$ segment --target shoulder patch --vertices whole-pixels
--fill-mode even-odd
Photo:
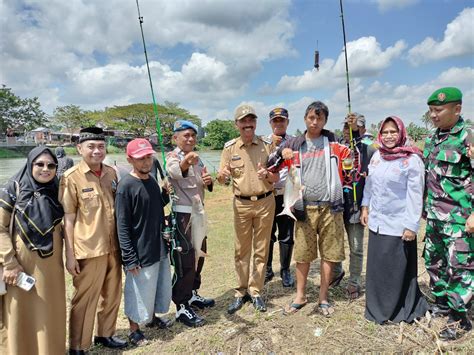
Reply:
[[[235,144],[236,143],[236,139],[233,139],[225,143],[224,148],[227,148]]]
[[[264,143],[268,144],[272,144],[272,140],[269,138],[265,136],[259,136],[259,139],[263,141]]]
[[[66,177],[70,175],[78,169],[79,165],[80,164],[77,164],[75,165],[64,172],[63,176]]]

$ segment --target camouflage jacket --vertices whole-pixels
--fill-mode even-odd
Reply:
[[[467,156],[468,142],[468,128],[465,124],[464,120],[460,118],[457,123],[453,126],[449,132],[442,132],[438,129],[430,136],[425,140],[424,154],[426,175],[425,210],[428,219],[434,219],[445,222],[464,225],[467,219],[472,212],[472,202],[474,190],[472,184],[473,170],[471,166],[469,157]]]

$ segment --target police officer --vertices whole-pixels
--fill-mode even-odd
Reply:
[[[427,196],[425,206],[427,221],[424,256],[427,271],[430,276],[430,287],[436,303],[432,310],[435,316],[448,316],[447,327],[440,332],[440,337],[445,340],[454,340],[462,333],[472,330],[472,324],[466,314],[471,305],[474,288],[474,237],[474,216],[472,208],[473,191],[472,180],[473,169],[468,155],[469,143],[468,127],[461,116],[462,102],[462,93],[458,88],[446,87],[437,90],[428,98],[429,112],[436,131],[426,139],[424,153],[426,173],[426,186]]]
[[[279,171],[280,179],[274,186],[276,207],[275,208],[275,214],[272,228],[268,259],[266,269],[265,282],[269,281],[274,277],[274,273],[272,267],[274,243],[277,241],[277,232],[278,236],[280,255],[280,273],[283,287],[290,287],[294,286],[294,279],[291,274],[289,269],[291,260],[294,242],[293,239],[294,223],[293,219],[286,215],[277,216],[283,211],[284,190],[286,179],[288,172],[288,167]],[[269,112],[269,122],[272,129],[272,133],[268,138],[272,140],[276,149],[292,137],[286,133],[289,122],[289,118],[288,111],[284,108],[278,107]]]
[[[173,137],[177,146],[172,152],[168,153],[166,169],[170,182],[174,189],[177,200],[173,205],[173,209],[176,215],[179,242],[183,250],[180,254],[182,275],[178,275],[172,291],[172,298],[177,307],[176,320],[190,327],[203,326],[205,319],[196,314],[191,306],[201,309],[215,306],[215,300],[203,297],[198,294],[201,282],[201,273],[205,258],[200,256],[197,262],[192,243],[192,229],[191,225],[192,197],[196,195],[203,201],[205,190],[213,191],[213,181],[202,161],[194,150],[197,140],[198,127],[190,121],[182,120],[177,120],[174,125],[174,133]],[[206,237],[202,244],[201,250],[205,253],[207,249]]]
[[[265,275],[265,265],[267,260],[270,236],[275,208],[275,200],[273,194],[273,183],[279,180],[279,175],[271,173],[265,168],[267,160],[271,151],[271,141],[255,135],[257,116],[253,107],[246,105],[240,105],[236,109],[234,117],[236,126],[241,136],[226,143],[221,156],[220,168],[217,177],[219,183],[229,182],[231,178],[234,197],[233,203],[234,215],[234,227],[236,235],[235,246],[235,265],[238,284],[235,295],[235,299],[228,309],[228,313],[232,314],[242,308],[243,304],[251,299],[256,310],[262,312],[266,311],[266,306],[261,296]],[[253,257],[253,271],[250,270],[250,261],[252,248],[254,250]]]

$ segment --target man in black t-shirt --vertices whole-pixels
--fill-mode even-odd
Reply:
[[[149,142],[145,139],[136,139],[127,144],[127,159],[134,169],[122,178],[117,189],[115,203],[117,230],[122,257],[122,261],[126,275],[124,293],[125,313],[129,319],[130,329],[129,339],[131,343],[137,346],[145,345],[147,341],[138,324],[146,323],[162,327],[168,325],[154,314],[168,312],[171,296],[171,280],[170,265],[166,247],[161,236],[161,228],[164,221],[164,213],[163,208],[165,204],[162,192],[157,182],[150,174],[152,168],[154,152]]]

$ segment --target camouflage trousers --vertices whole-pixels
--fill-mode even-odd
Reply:
[[[474,235],[465,232],[464,225],[454,224],[428,219],[427,222],[424,253],[425,265],[430,278],[430,287],[433,295],[438,298],[447,299],[449,307],[458,312],[466,312],[470,306],[474,290]]]

